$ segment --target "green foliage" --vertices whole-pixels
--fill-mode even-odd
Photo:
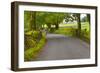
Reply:
[[[34,12],[30,11],[25,11],[24,14],[24,21],[25,29],[31,29],[31,27],[34,31],[34,27],[41,28],[43,27],[41,26],[46,24],[48,26],[55,25],[59,25],[59,22],[60,24],[63,20],[65,15],[65,13],[61,13],[51,12],[38,12],[34,11],[36,12],[32,11]],[[34,15],[34,13],[35,13],[35,14]]]
[[[44,33],[43,36],[39,42],[37,43],[35,47],[31,48],[30,48],[24,52],[24,60],[26,61],[30,61],[35,59],[38,55],[38,54],[41,50],[45,44],[46,40],[45,35],[44,37]]]
[[[30,35],[28,36],[32,35],[33,31],[27,31],[26,30],[25,35]]]
[[[38,32],[40,31],[27,31],[29,32],[25,32],[24,36],[25,42],[24,40],[25,50],[28,50],[26,49],[31,48],[35,46],[38,41],[42,38],[42,35],[40,34],[43,34]]]
[[[90,25],[89,22],[81,22],[81,26],[82,28],[80,29],[84,30],[84,29],[89,32],[90,31],[90,27],[89,29]]]
[[[38,39],[40,35],[39,31],[34,31],[36,30],[32,31],[25,32],[24,37],[25,41],[24,42],[24,50],[25,48],[24,57],[25,61],[30,61],[36,58],[39,52],[40,52],[46,41],[46,39],[45,35],[46,37],[45,33],[42,33],[42,37],[41,35],[40,39]]]
[[[35,39],[34,41],[33,38],[30,36],[25,36],[24,46],[26,51],[29,47],[30,48],[35,47],[36,43]]]
[[[47,13],[47,17],[45,17],[45,21],[47,25],[47,26],[54,25],[58,25],[62,22],[64,18],[65,13],[61,13],[51,12],[52,13]],[[58,26],[58,27],[59,27],[60,26]]]
[[[62,27],[61,27],[57,30],[54,31],[54,33],[61,34],[68,36],[78,37],[77,36],[78,32],[78,28],[74,27],[78,25],[76,24],[63,24]],[[85,41],[89,43],[90,41],[90,31],[89,26],[90,28],[89,22],[81,22],[81,34],[80,38]],[[64,26],[64,27],[63,28],[63,26]]]
[[[80,38],[88,43],[90,43],[90,35],[89,31],[82,30],[81,33],[81,37]]]
[[[41,26],[45,24],[45,20],[46,14],[43,12],[37,12],[36,17],[36,23],[39,28],[43,27]]]
[[[33,39],[37,39],[39,35],[39,31],[33,31],[32,35]]]
[[[62,34],[68,36],[74,36],[78,37],[77,36],[78,31],[81,31],[81,36],[80,38],[86,41],[89,41],[90,39],[90,28],[89,30],[90,24],[90,15],[88,14],[86,15],[88,16],[83,19],[88,21],[89,22],[84,22],[84,23],[80,21],[80,15],[82,14],[70,13],[51,12],[47,12],[31,11],[24,11],[24,34],[25,32],[24,37],[24,49],[25,47],[24,57],[25,61],[30,61],[35,59],[38,55],[41,50],[46,42],[46,40],[45,33],[41,32],[41,30],[39,29],[43,28],[41,29],[47,28],[42,26],[45,25],[46,25],[48,29],[48,31],[53,32],[51,33]],[[62,25],[61,22],[62,24],[65,19],[65,22],[69,22],[69,21],[71,22],[76,21],[78,22],[71,24],[73,25],[68,24],[70,25]],[[68,27],[71,26],[73,27]],[[62,27],[63,26],[65,27]],[[79,26],[81,27],[78,27]]]
[[[66,23],[70,21],[73,22],[73,21],[77,21],[78,17],[78,13],[69,13],[65,14],[65,21]]]
[[[37,41],[33,40],[32,33],[34,31],[28,31],[30,32],[26,32],[24,35],[24,47],[26,51],[28,48],[31,48],[35,46],[36,42]]]
[[[29,11],[24,11],[24,28],[27,30],[31,29],[30,28],[31,15],[31,12]]]

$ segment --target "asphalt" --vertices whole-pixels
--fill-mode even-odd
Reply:
[[[38,56],[36,60],[38,61],[51,60],[60,60],[75,59],[85,59],[90,58],[90,49],[89,44],[77,38],[73,37],[71,37],[59,34],[47,34],[47,42],[42,50]]]

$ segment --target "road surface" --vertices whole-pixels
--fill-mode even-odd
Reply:
[[[40,53],[36,60],[40,61],[45,60],[58,60],[73,59],[83,59],[91,57],[90,56],[90,51],[89,44],[77,38],[73,37],[68,37],[64,35],[58,34],[47,34],[47,43],[46,44]]]

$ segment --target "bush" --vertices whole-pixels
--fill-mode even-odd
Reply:
[[[55,28],[51,28],[49,32],[52,33],[55,31]]]
[[[25,35],[29,36],[32,35],[33,31],[29,31],[25,32]]]
[[[25,39],[24,42],[24,47],[26,51],[29,47],[30,48],[35,47],[36,44],[36,40],[35,42],[32,37],[27,35],[25,35],[24,38]]]
[[[90,43],[90,32],[85,30],[82,30],[81,33],[81,39],[82,39],[88,43]]]
[[[36,43],[38,43],[42,37],[42,31],[41,33],[38,31],[29,31],[25,33],[24,36],[25,42],[24,43],[25,47],[24,45],[25,49],[25,50],[29,48],[31,48],[35,47]]]
[[[32,37],[35,39],[37,39],[39,35],[39,31],[33,31],[32,33]]]
[[[46,41],[45,35],[43,33],[43,36],[40,41],[39,41],[35,47],[27,49],[24,53],[24,60],[27,61],[31,61],[35,59],[38,55],[39,51],[40,52]]]
[[[33,31],[32,36],[34,40],[36,40],[37,43],[42,37],[42,32],[40,31]]]

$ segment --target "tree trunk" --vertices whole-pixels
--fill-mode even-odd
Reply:
[[[58,21],[59,17],[57,17],[57,20],[55,25],[56,27],[54,28],[58,29],[59,28],[59,24]]]
[[[77,14],[77,18],[78,28],[78,37],[82,36],[81,35],[81,25],[80,14]]]
[[[37,27],[36,26],[36,12],[33,12],[32,15],[33,24],[33,28],[35,31]]]
[[[90,14],[87,14],[87,18],[89,23],[89,32],[90,30],[90,24],[91,26],[90,19]]]
[[[48,25],[48,28],[51,29],[51,25]]]
[[[59,24],[55,24],[57,30],[59,28]]]
[[[30,17],[31,15],[30,20],[30,29],[31,31],[33,26],[32,19],[32,12],[30,12]]]
[[[34,30],[32,29],[36,30],[36,12],[31,11],[30,15],[31,13],[30,25],[30,30]]]
[[[51,28],[51,24],[49,23],[47,25],[50,32]]]

